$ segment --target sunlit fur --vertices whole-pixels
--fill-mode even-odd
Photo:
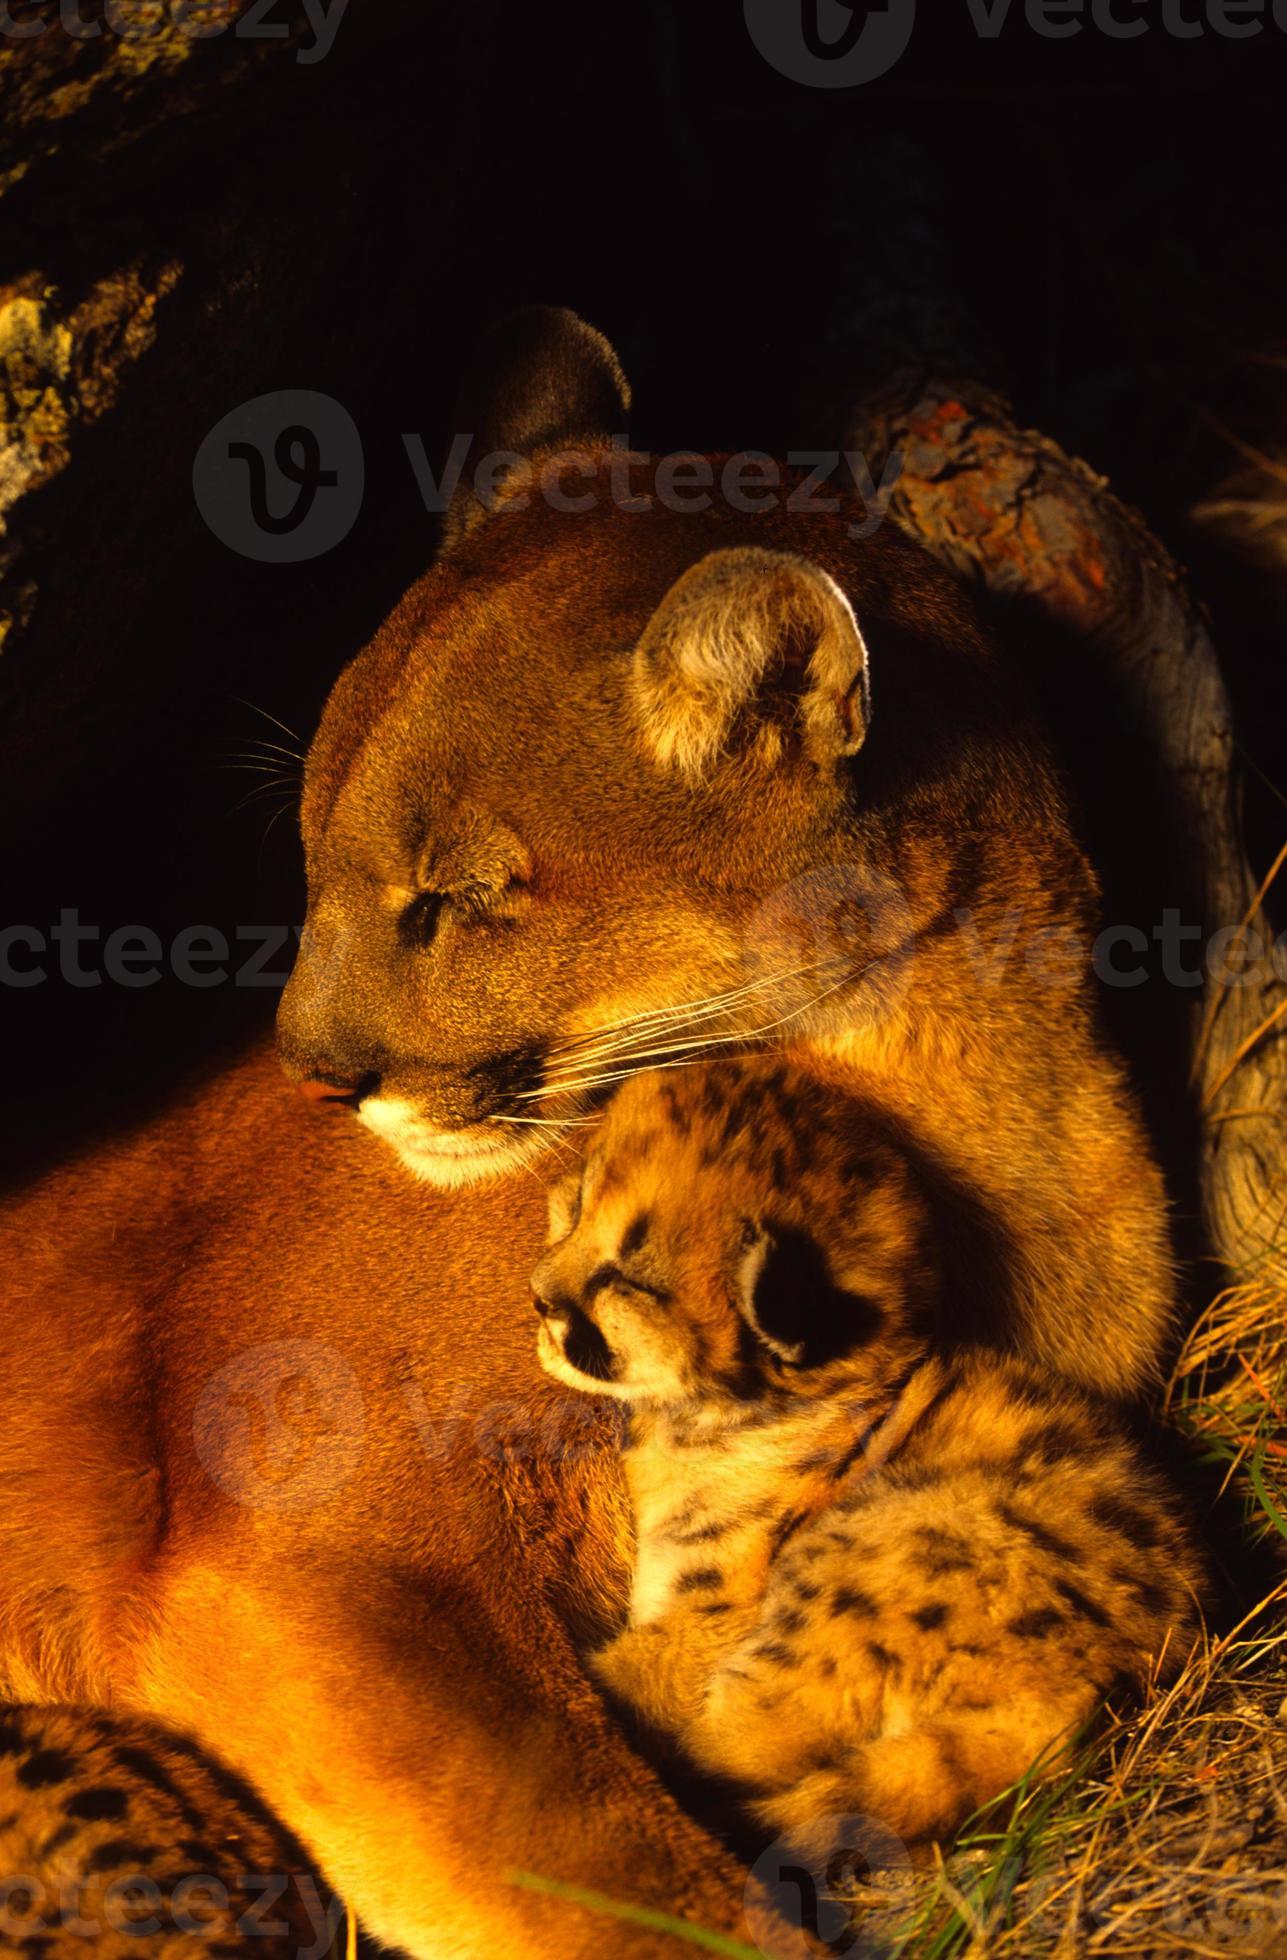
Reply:
[[[822,761],[859,750],[867,729],[867,654],[852,608],[835,581],[806,559],[750,549],[711,554],[677,582],[668,607],[654,619],[636,651],[632,681],[633,704],[648,748],[657,762],[699,782],[725,750],[736,719],[764,684],[775,662],[793,660],[801,669],[804,729]],[[758,736],[776,762],[782,755],[781,733],[768,721]],[[837,709],[845,722],[842,735],[836,736]]]
[[[548,1145],[543,1132],[516,1133],[478,1124],[470,1129],[443,1132],[425,1121],[410,1100],[392,1097],[372,1097],[365,1100],[359,1112],[361,1123],[393,1147],[407,1168],[420,1180],[443,1189],[453,1189],[508,1175],[521,1166],[541,1158]]]
[[[576,1192],[566,1179],[551,1201],[552,1247],[535,1272],[542,1363],[560,1378],[633,1406],[625,1461],[638,1541],[627,1627],[594,1661],[611,1691],[703,1767],[740,1785],[757,1818],[817,1860],[858,1838],[921,1850],[1026,1776],[1051,1770],[1112,1690],[1179,1669],[1197,1633],[1203,1572],[1178,1499],[1111,1411],[1025,1363],[961,1335],[978,1318],[954,1313],[968,1284],[916,1165],[871,1111],[819,1093],[802,1073],[762,1062],[632,1080],[610,1108]]]
[[[746,1875],[621,1735],[577,1656],[606,1630],[624,1586],[627,1544],[609,1402],[570,1395],[536,1367],[527,1281],[544,1236],[544,1182],[584,1139],[596,1096],[668,1043],[753,1027],[769,1043],[797,1034],[842,1093],[875,1098],[984,1212],[1003,1241],[1016,1340],[1069,1375],[1134,1394],[1156,1369],[1173,1322],[1163,1192],[1120,1061],[1103,1043],[1087,968],[1051,987],[1028,964],[1050,930],[1093,931],[1096,892],[1047,743],[1010,668],[957,581],[888,523],[856,539],[857,504],[825,512],[668,509],[648,468],[634,477],[652,507],[623,509],[611,494],[624,408],[618,368],[585,324],[546,313],[522,323],[505,370],[459,420],[494,451],[582,449],[596,508],[576,517],[515,495],[491,516],[452,507],[448,554],[418,577],[334,688],[308,756],[301,818],[310,915],[280,1024],[290,1073],[377,1074],[367,1100],[410,1105],[424,1136],[541,1136],[549,1159],[495,1178],[490,1157],[420,1181],[351,1114],[305,1107],[261,1037],[68,1150],[1,1206],[0,1684],[11,1698],[110,1705],[176,1723],[254,1780],[383,1942],[420,1960],[515,1952],[534,1960],[599,1960],[607,1936],[634,1960],[665,1942],[505,1882],[516,1865],[742,1937]],[[722,552],[803,560],[842,592],[870,657],[871,715],[855,755],[854,700],[829,700],[782,643],[700,784],[652,755],[633,700],[636,653],[690,571]],[[292,1507],[293,1467],[353,1436],[340,1476]],[[412,931],[407,897],[446,886],[456,897],[432,936]],[[857,901],[840,918],[811,902],[829,866]],[[210,1435],[250,1479],[250,1494],[211,1469]],[[742,596],[762,616],[763,580],[753,573]],[[813,1005],[840,970],[864,974]]]
[[[279,1020],[288,1069],[356,1087],[359,1114],[420,1182],[447,1191],[534,1167],[626,1072],[650,1065],[684,1066],[705,1042],[801,1040],[839,1088],[880,1098],[1002,1223],[1023,1346],[1070,1373],[1130,1393],[1156,1374],[1173,1323],[1174,1293],[1162,1184],[1118,1061],[1103,1042],[1090,966],[1096,895],[1041,736],[951,580],[886,525],[857,550],[840,517],[764,512],[750,531],[727,510],[622,512],[607,492],[608,454],[584,458],[604,495],[574,523],[553,521],[537,495],[508,501],[406,596],[383,636],[338,682],[308,759],[301,819],[310,873],[308,922]],[[1081,950],[1042,966],[1050,935]]]

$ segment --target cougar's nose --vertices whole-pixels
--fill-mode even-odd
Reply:
[[[375,1093],[379,1085],[379,1076],[374,1072],[368,1072],[360,1077],[347,1080],[335,1077],[305,1076],[296,1082],[297,1092],[309,1103],[319,1107],[326,1106],[356,1109],[364,1099]]]

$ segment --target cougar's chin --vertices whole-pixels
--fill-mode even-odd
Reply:
[[[441,1189],[454,1189],[502,1177],[541,1156],[551,1135],[546,1130],[508,1133],[502,1125],[483,1122],[457,1130],[443,1130],[423,1116],[408,1099],[378,1095],[363,1101],[358,1114],[362,1123],[393,1148],[406,1168],[419,1180]]]

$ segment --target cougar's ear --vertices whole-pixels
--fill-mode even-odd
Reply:
[[[743,1227],[735,1278],[735,1296],[740,1313],[762,1344],[781,1361],[793,1367],[815,1367],[841,1356],[878,1333],[883,1319],[874,1303],[836,1283],[824,1250],[808,1232],[786,1223],[746,1223]]]
[[[509,473],[536,451],[602,442],[612,435],[625,433],[631,393],[615,353],[605,337],[567,308],[531,307],[509,317],[486,334],[462,389],[458,428],[474,439],[445,515],[441,555],[447,555],[483,521]]]
[[[582,1173],[578,1171],[564,1173],[551,1184],[547,1196],[547,1246],[557,1245],[572,1232],[579,1220],[581,1204]]]
[[[767,762],[778,761],[793,745],[824,767],[860,749],[870,720],[867,651],[850,603],[832,577],[803,557],[751,547],[712,552],[684,573],[671,588],[650,621],[635,651],[631,693],[645,744],[657,763],[697,782],[709,775],[717,759],[738,749],[756,749]]]

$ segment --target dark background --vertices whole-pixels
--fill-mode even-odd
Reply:
[[[427,560],[435,540],[400,438],[419,432],[434,458],[454,425],[456,376],[488,319],[528,300],[571,304],[613,338],[636,385],[635,441],[642,447],[799,447],[818,436],[820,405],[856,394],[876,377],[846,364],[845,308],[936,302],[977,368],[1014,398],[1020,414],[1102,469],[1189,565],[1227,662],[1248,769],[1248,821],[1259,867],[1285,832],[1283,620],[1266,588],[1186,518],[1230,461],[1223,427],[1262,433],[1282,374],[1256,358],[1287,333],[1287,174],[1282,167],[1287,35],[1270,24],[1255,42],[1170,38],[1041,40],[1014,6],[998,40],[977,38],[964,0],[923,0],[912,48],[890,75],[855,90],[809,90],[783,79],[752,47],[737,0],[543,6],[353,0],[328,59],[305,67],[280,54],[251,64],[230,39],[203,48],[200,85],[131,109],[130,142],[113,146],[108,99],[87,139],[35,159],[4,205],[3,276],[39,265],[72,295],[132,254],[181,257],[186,273],[167,328],[62,474],[19,511],[43,600],[0,661],[5,758],[0,789],[5,917],[47,929],[65,906],[102,929],[146,924],[166,943],[185,925],[291,924],[303,916],[298,849],[289,812],[264,836],[273,801],[239,802],[261,779],[226,766],[251,737],[280,735],[247,701],[307,738],[332,679]],[[38,988],[5,989],[6,1152],[15,1169],[146,1107],[187,1066],[273,1011],[272,989],[72,987],[55,972]],[[368,484],[360,523],[334,552],[295,568],[240,559],[207,531],[191,498],[191,459],[208,428],[243,399],[282,388],[318,388],[346,404],[364,437]]]

